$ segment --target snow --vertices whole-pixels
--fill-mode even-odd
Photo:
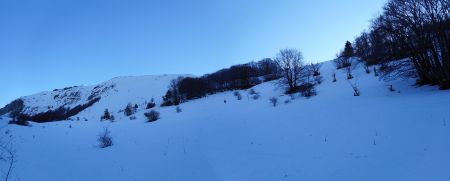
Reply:
[[[326,62],[322,69],[324,82],[317,87],[318,95],[309,99],[298,96],[286,105],[284,101],[291,98],[282,94],[282,90],[276,88],[273,82],[263,83],[253,88],[262,96],[257,100],[251,99],[247,91],[240,91],[243,96],[243,100],[237,100],[230,91],[216,94],[179,105],[183,111],[177,114],[174,107],[154,108],[162,114],[157,122],[148,123],[143,115],[145,111],[141,105],[136,114],[137,120],[130,120],[119,112],[129,102],[142,105],[153,96],[160,103],[160,98],[165,92],[170,80],[177,76],[123,77],[110,80],[115,86],[114,90],[102,95],[102,100],[74,117],[72,121],[64,121],[38,124],[34,123],[29,127],[6,125],[6,118],[0,121],[4,131],[9,130],[8,134],[0,133],[4,136],[12,135],[18,158],[14,171],[13,180],[220,180],[363,180],[367,181],[428,180],[450,180],[450,120],[450,91],[440,91],[433,86],[414,87],[412,80],[381,81],[371,73],[367,75],[361,67],[353,72],[361,91],[361,96],[355,97],[344,72],[335,70],[331,62]],[[105,149],[98,148],[97,137],[104,127],[110,128],[115,144]],[[116,116],[115,122],[100,121],[100,117],[106,107]],[[276,108],[270,105],[269,98],[274,96],[280,100]],[[330,76],[336,71],[338,81],[333,83]],[[391,93],[388,86],[392,84],[397,91]],[[76,117],[89,119],[77,121]]]

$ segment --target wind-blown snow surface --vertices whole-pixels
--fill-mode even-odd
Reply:
[[[335,84],[331,80],[331,75],[334,70],[331,63],[326,63],[322,69],[325,81],[317,87],[318,95],[308,99],[297,96],[287,104],[283,103],[290,97],[282,95],[282,90],[276,89],[273,83],[264,83],[253,88],[262,95],[257,101],[247,97],[247,91],[241,91],[244,99],[236,100],[232,92],[224,92],[182,104],[183,113],[176,113],[174,107],[156,108],[161,114],[161,119],[149,124],[142,114],[147,110],[140,109],[136,114],[137,120],[130,120],[117,111],[125,106],[126,102],[141,103],[145,99],[162,95],[167,87],[161,86],[154,88],[155,94],[133,90],[132,86],[117,91],[130,92],[119,97],[109,96],[76,116],[82,118],[86,117],[89,121],[67,121],[37,124],[27,127],[6,124],[5,117],[1,123],[4,131],[9,129],[9,135],[13,135],[18,161],[14,168],[14,180],[212,180],[347,180],[384,181],[413,180],[439,181],[450,180],[450,92],[427,86],[415,88],[412,81],[382,82],[372,74],[365,74],[362,69],[356,70],[355,75],[361,90],[361,96],[355,98],[343,71],[336,71],[338,80]],[[114,146],[104,149],[98,148],[97,135],[105,126],[110,128],[114,141]],[[100,121],[104,108],[110,108],[116,117],[116,122]],[[280,104],[273,108],[268,101],[271,96],[278,97]],[[398,92],[389,92],[388,87],[391,83]]]

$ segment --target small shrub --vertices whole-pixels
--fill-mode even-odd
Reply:
[[[260,94],[254,94],[254,96],[253,94],[251,98],[255,100],[258,100],[260,98]]]
[[[102,148],[104,148],[109,147],[113,145],[113,140],[110,134],[110,132],[108,128],[109,127],[105,127],[103,131],[104,132],[101,132],[98,136],[99,147]]]
[[[373,69],[375,77],[379,76],[378,72],[377,71],[376,67],[373,68]]]
[[[360,91],[356,82],[355,83],[351,83],[349,80],[349,83],[352,88],[354,92],[354,96],[360,96]]]
[[[182,112],[182,110],[178,105],[176,108],[176,112],[178,113]]]
[[[292,101],[290,99],[286,99],[284,102],[286,104],[288,104]]]
[[[273,107],[276,107],[278,103],[278,99],[275,97],[270,98],[269,100]]]
[[[150,109],[156,106],[156,105],[153,98],[152,98],[150,102],[148,103],[147,104],[146,109]]]
[[[393,85],[390,85],[389,89],[391,92],[395,92],[396,91],[393,87]]]
[[[257,94],[257,93],[254,89],[250,89],[249,92],[250,96],[251,95]]]
[[[138,119],[134,116],[130,116],[129,119],[131,120],[133,120]]]
[[[319,75],[318,76],[314,76],[314,80],[317,84],[321,84],[323,81],[323,77]]]
[[[124,114],[127,116],[132,116],[130,115],[134,114],[135,110],[131,103],[128,103],[124,110]]]
[[[242,99],[242,95],[237,91],[236,91],[232,94],[234,94],[235,97],[236,95],[237,100],[241,100]]]
[[[111,116],[108,110],[109,109],[105,109],[103,116],[101,116],[101,120],[110,120],[111,118]]]
[[[143,114],[147,117],[147,118],[149,122],[152,122],[158,120],[160,117],[160,113],[156,111],[152,110],[149,112]]]
[[[348,72],[347,74],[347,78],[348,80],[353,79],[353,76],[351,72]]]
[[[369,66],[365,65],[364,67],[366,74],[370,74],[371,72]]]
[[[336,75],[336,73],[334,71],[332,75],[333,79],[333,82],[337,82]]]
[[[311,97],[317,95],[317,93],[316,93],[314,85],[310,84],[309,85],[305,85],[305,88],[301,91],[301,95],[304,97]]]
[[[20,116],[18,117],[14,117],[11,121],[7,122],[10,124],[14,124],[22,126],[29,126],[29,122],[25,119],[20,117]]]

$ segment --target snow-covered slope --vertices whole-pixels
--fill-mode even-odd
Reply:
[[[20,113],[32,116],[37,114],[55,110],[61,107],[68,109],[88,103],[96,98],[100,98],[100,102],[95,101],[94,105],[88,110],[93,111],[103,110],[109,107],[114,111],[115,110],[123,109],[127,103],[130,103],[142,105],[153,97],[158,102],[160,102],[161,97],[165,92],[171,80],[179,76],[189,76],[187,75],[161,75],[159,76],[138,76],[118,77],[93,86],[77,86],[60,89],[56,89],[52,91],[47,91],[28,96],[24,96],[19,99],[23,101],[23,108]]]
[[[257,100],[251,99],[247,91],[240,91],[243,96],[243,100],[236,100],[232,92],[225,92],[181,104],[182,112],[177,114],[174,107],[153,108],[161,113],[161,119],[148,124],[142,113],[147,112],[141,106],[135,115],[137,119],[131,120],[117,112],[129,102],[141,104],[153,97],[160,98],[166,90],[169,80],[174,77],[152,77],[154,83],[146,84],[148,77],[131,77],[110,80],[118,85],[102,96],[102,100],[75,116],[88,119],[37,124],[33,122],[31,127],[9,125],[0,120],[4,137],[11,135],[19,159],[13,170],[13,180],[224,180],[363,180],[367,181],[430,180],[442,181],[450,179],[450,92],[427,86],[415,88],[412,81],[399,80],[391,82],[382,82],[372,74],[367,74],[360,68],[353,73],[361,91],[361,96],[355,97],[343,71],[336,71],[329,61],[322,68],[324,82],[317,87],[318,95],[307,99],[297,95],[292,98],[285,95],[271,82],[261,84],[253,88],[262,96]],[[103,149],[98,147],[97,137],[104,127],[109,127],[114,140],[114,146]],[[116,116],[115,122],[103,121],[99,119],[106,107]],[[278,98],[280,104],[276,107],[270,106],[269,99],[274,96]],[[337,82],[333,83],[330,77],[335,70],[337,74]],[[387,87],[392,84],[397,91],[391,92]]]

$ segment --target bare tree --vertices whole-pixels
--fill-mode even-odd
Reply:
[[[303,57],[301,52],[295,49],[282,49],[278,54],[275,60],[281,69],[282,74],[282,78],[280,79],[280,83],[284,86],[288,87],[289,91],[291,91],[295,90],[297,86],[305,76],[303,75],[305,72],[305,67],[303,61]]]

